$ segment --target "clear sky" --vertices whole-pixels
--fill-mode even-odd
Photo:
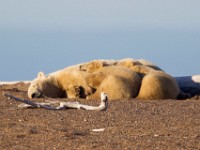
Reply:
[[[156,64],[173,76],[178,76],[200,74],[200,0],[104,0],[99,1],[91,0],[20,0],[14,1],[4,0],[0,0],[0,66],[1,70],[0,75],[0,81],[23,80],[32,80],[40,70],[49,73],[65,67],[71,65],[96,59],[119,59],[127,57],[148,59]]]

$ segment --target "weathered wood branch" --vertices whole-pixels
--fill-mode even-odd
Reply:
[[[56,103],[54,102],[49,101],[48,103],[42,103],[34,102],[30,100],[22,99],[14,96],[10,94],[4,93],[3,95],[9,98],[23,103],[25,105],[19,105],[20,107],[25,108],[42,108],[50,110],[55,110],[72,109],[77,109],[90,110],[103,111],[107,110],[108,106],[108,97],[106,93],[102,92],[101,95],[101,102],[99,106],[92,106],[81,104],[78,102],[59,102],[60,104],[60,106],[56,107],[51,105]]]
[[[44,103],[40,103],[34,102],[30,100],[22,99],[14,96],[10,94],[4,93],[3,95],[9,98],[23,103],[28,104],[23,106],[34,108],[43,108],[51,110],[57,110],[57,109],[51,106]]]

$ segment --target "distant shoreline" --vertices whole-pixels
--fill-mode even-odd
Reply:
[[[21,82],[27,84],[32,82],[30,81],[0,81],[0,85],[7,85],[16,84]]]

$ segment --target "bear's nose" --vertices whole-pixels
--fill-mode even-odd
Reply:
[[[36,93],[32,93],[31,95],[31,99],[32,98],[36,97]]]

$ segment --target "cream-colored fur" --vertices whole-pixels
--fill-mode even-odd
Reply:
[[[175,79],[171,76],[167,74],[158,67],[152,63],[144,60],[137,61],[129,59],[125,59],[120,61],[119,61],[117,65],[126,67],[138,73],[139,73],[142,78],[142,81],[139,93],[137,97],[139,99],[176,99],[181,92]]]
[[[124,99],[133,98],[137,96],[140,88],[141,80],[140,76],[138,74],[131,70],[130,69],[119,66],[108,66],[106,67],[105,67],[98,69],[92,73],[88,76],[87,75],[86,81],[89,86],[95,88],[96,90],[96,92],[94,94],[87,97],[89,99],[99,99],[100,97],[100,93],[102,92],[106,92],[109,96],[110,99]]]
[[[59,97],[78,98],[84,98],[88,95],[92,94],[94,92],[92,88],[86,85],[85,78],[88,74],[89,73],[78,70],[76,67],[71,67],[69,68],[68,68],[58,71],[46,76],[42,73],[39,73],[37,78],[32,81],[30,87],[29,85],[28,93],[28,97],[32,98],[33,97],[39,97],[43,95],[43,96],[54,97]]]
[[[137,97],[139,99],[176,99],[178,96],[180,92],[180,90],[177,83],[175,79],[169,75],[165,73],[149,73],[143,77],[142,82],[139,93]]]
[[[42,73],[39,73],[37,78],[33,80],[28,90],[28,97],[38,97],[42,96],[55,97],[81,98],[94,99],[100,99],[100,92],[106,92],[111,99],[120,99],[133,98],[137,97],[139,99],[176,99],[181,92],[174,78],[169,75],[162,70],[157,66],[150,62],[145,60],[136,60],[129,58],[128,59],[116,60],[96,60],[89,62],[73,66],[67,68],[50,74],[46,76]]]
[[[163,70],[156,65],[151,62],[147,60],[141,59],[138,60],[130,58],[124,58],[126,59],[119,60],[116,64],[116,65],[121,66],[123,66],[127,68],[131,68],[135,66],[146,66],[148,69],[148,73],[149,71],[150,68],[152,72],[154,70],[160,71],[163,71],[164,72]],[[141,71],[144,70],[142,67]],[[146,68],[145,70],[147,70]]]
[[[94,60],[86,63],[84,63],[79,65],[79,67],[81,71],[85,71],[91,73],[97,70],[106,66],[111,66],[116,64],[118,62],[114,60]]]

